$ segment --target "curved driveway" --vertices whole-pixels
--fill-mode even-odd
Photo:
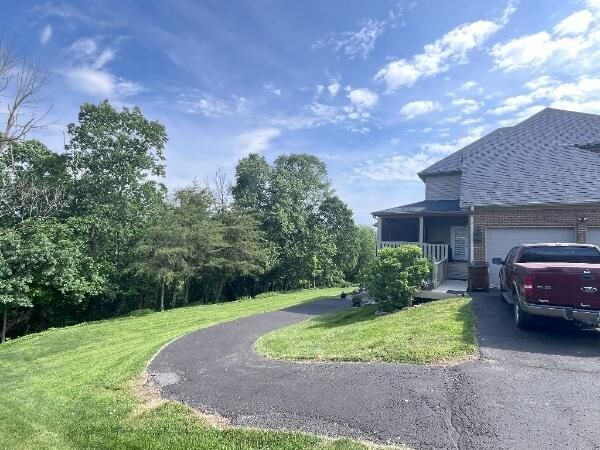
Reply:
[[[252,349],[256,340],[264,333],[319,315],[350,306],[346,300],[328,299],[221,324],[186,335],[165,347],[149,365],[150,378],[159,386],[164,397],[182,402],[198,410],[221,415],[236,425],[304,431],[331,436],[349,436],[381,443],[402,444],[418,449],[477,448],[519,449],[542,448],[600,448],[600,436],[597,430],[600,419],[600,333],[545,323],[535,330],[522,332],[512,325],[510,307],[491,294],[475,294],[473,306],[478,322],[478,337],[481,353],[477,360],[452,367],[440,367],[382,363],[299,363],[271,360],[255,354]]]

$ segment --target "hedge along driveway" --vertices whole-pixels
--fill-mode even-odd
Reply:
[[[233,429],[220,430],[192,417],[186,407],[177,404],[167,403],[144,412],[140,408],[140,401],[132,393],[133,382],[160,347],[178,336],[197,329],[263,312],[275,310],[320,298],[339,294],[339,289],[321,289],[221,304],[188,307],[144,316],[89,323],[61,329],[56,329],[10,341],[0,347],[0,448],[60,449],[99,448],[204,448],[208,449],[325,448],[363,448],[358,444],[347,441],[333,442],[301,434]]]

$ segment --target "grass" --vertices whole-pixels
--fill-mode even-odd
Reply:
[[[299,433],[254,430],[231,427],[216,427],[213,422],[194,415],[190,409],[180,404],[168,402],[154,404],[134,394],[146,364],[160,347],[178,336],[196,329],[254,314],[283,308],[322,297],[338,295],[337,289],[303,291],[229,303],[182,308],[160,313],[82,324],[66,328],[50,330],[10,341],[0,347],[0,448],[13,449],[193,449],[352,449],[367,448],[362,444],[348,440],[330,440]]]
[[[476,351],[474,332],[474,319],[470,306],[470,298],[454,298],[449,300],[436,301],[405,309],[389,315],[377,316],[375,306],[371,305],[323,316],[272,332],[264,336],[257,342],[256,351],[270,357],[293,360],[368,361],[381,361],[420,364],[460,361],[473,355]]]

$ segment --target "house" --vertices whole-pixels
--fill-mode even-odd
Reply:
[[[488,261],[491,286],[498,286],[498,269],[490,264],[495,256],[504,258],[511,248],[522,243],[557,242],[600,243],[600,115],[547,108],[516,125],[498,129],[421,171],[418,175],[425,184],[425,200],[372,213],[377,220],[377,247],[417,243],[435,263],[434,279],[439,283],[445,278],[467,279],[467,262]]]

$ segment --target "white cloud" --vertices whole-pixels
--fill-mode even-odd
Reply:
[[[398,2],[395,7],[388,11],[387,17],[383,20],[379,20],[368,18],[361,21],[358,25],[358,29],[351,31],[346,31],[330,33],[321,38],[313,45],[313,49],[328,48],[336,52],[341,52],[351,59],[359,57],[365,60],[374,48],[378,38],[385,32],[386,28],[394,28],[404,14],[404,7],[402,3]]]
[[[484,127],[478,127],[470,130],[464,137],[445,143],[433,143],[423,144],[417,153],[410,155],[394,155],[381,158],[377,160],[371,160],[367,161],[362,165],[354,169],[356,175],[376,181],[393,182],[414,181],[418,180],[417,173],[436,162],[441,158],[463,147],[480,138],[484,132]]]
[[[365,109],[370,109],[375,106],[378,102],[378,95],[374,92],[368,89],[364,88],[360,88],[356,89],[349,89],[347,96],[354,107],[360,110]]]
[[[485,129],[482,125],[469,130],[466,135],[453,141],[442,143],[426,143],[421,146],[422,150],[432,153],[446,155],[460,149],[482,137]]]
[[[422,100],[418,101],[414,101],[404,105],[400,110],[400,113],[408,118],[411,118],[420,115],[435,111],[440,109],[439,103],[428,100]]]
[[[423,52],[413,56],[411,60],[399,59],[391,62],[377,72],[375,79],[386,83],[388,91],[393,91],[403,87],[410,86],[420,79],[448,71],[452,64],[464,64],[468,62],[468,54],[479,47],[493,34],[503,27],[514,10],[510,2],[502,17],[495,21],[481,20],[460,25],[432,43],[425,45]]]
[[[461,84],[460,89],[463,90],[468,90],[476,88],[478,85],[478,83],[472,80],[470,80]]]
[[[529,95],[519,95],[504,99],[501,104],[497,107],[487,112],[497,115],[501,115],[509,112],[513,112],[518,110],[525,106],[529,105],[536,100]]]
[[[335,97],[339,91],[341,87],[340,83],[336,81],[331,83],[330,83],[327,88],[329,92],[332,97]]]
[[[535,105],[524,109],[511,118],[502,120],[498,124],[502,127],[506,127],[515,125],[530,117],[544,109],[544,106],[539,105]]]
[[[47,44],[50,40],[52,36],[53,32],[52,26],[50,24],[46,24],[42,29],[39,36],[40,43],[43,45]]]
[[[385,22],[372,19],[367,19],[361,24],[359,29],[354,31],[345,31],[337,33],[331,33],[322,38],[313,45],[314,49],[323,48],[330,48],[335,52],[341,51],[351,59],[358,57],[365,59],[373,49],[378,38],[385,30]]]
[[[142,85],[117,76],[104,67],[115,57],[116,51],[109,47],[102,48],[96,39],[88,38],[80,38],[73,43],[68,50],[72,60],[69,68],[62,71],[69,85],[73,88],[84,93],[99,97],[114,99],[135,95],[143,90]]]
[[[265,83],[264,82],[263,87],[266,91],[278,96],[281,96],[282,92],[280,88],[278,88],[272,83]]]
[[[182,96],[178,102],[178,107],[183,111],[190,114],[200,114],[212,118],[218,118],[227,117],[236,114],[240,114],[246,111],[247,103],[246,98],[234,95],[227,99],[218,98],[210,94],[205,93],[191,96]]]
[[[510,71],[545,66],[567,67],[580,73],[591,68],[598,68],[600,53],[600,11],[592,2],[588,2],[588,9],[583,9],[571,15],[555,25],[551,31],[541,31],[533,34],[523,35],[503,43],[498,43],[493,46],[490,53],[494,60],[496,68],[505,71]]]
[[[65,75],[68,83],[75,89],[84,93],[100,97],[111,98],[117,98],[130,96],[138,93],[143,90],[142,86],[136,83],[119,78],[108,72],[91,68],[76,68],[65,71]]]
[[[451,101],[453,107],[454,106],[460,108],[463,114],[471,114],[475,112],[481,108],[482,104],[472,99],[456,98]]]
[[[426,152],[421,151],[413,155],[394,155],[376,161],[370,160],[365,163],[361,166],[355,168],[354,171],[356,175],[376,181],[396,182],[397,181],[418,181],[417,173],[435,162],[440,157]]]
[[[525,85],[529,92],[504,99],[497,107],[487,112],[498,115],[515,112],[515,116],[501,121],[500,125],[507,126],[517,123],[536,113],[543,108],[540,103],[561,109],[565,109],[583,112],[599,113],[598,105],[600,101],[600,78],[582,77],[575,82],[560,82],[545,76],[534,79]]]
[[[593,14],[589,10],[585,9],[574,13],[557,24],[553,29],[554,33],[560,36],[581,34],[587,32],[587,31],[594,20]]]
[[[484,120],[480,117],[475,117],[477,118],[470,118],[462,121],[461,124],[461,125],[466,126],[474,125],[478,123],[480,123]]]
[[[578,53],[584,44],[583,40],[579,37],[575,38],[563,38],[553,39],[551,35],[545,31],[520,37],[502,44],[498,43],[491,49],[491,54],[495,59],[495,63],[496,67],[505,71],[511,71],[532,66],[538,66],[548,61],[554,57],[571,59]]]
[[[278,128],[260,128],[243,133],[235,138],[236,148],[236,155],[241,157],[251,153],[260,153],[268,148],[272,140],[280,136],[281,132]]]

